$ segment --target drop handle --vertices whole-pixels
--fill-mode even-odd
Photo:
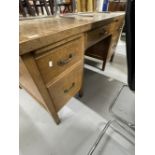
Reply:
[[[58,61],[58,65],[62,66],[63,65],[67,64],[72,60],[75,55],[73,54],[69,54],[68,58],[67,59]]]
[[[70,88],[64,90],[64,93],[68,93],[73,87],[74,89],[75,83],[73,82],[71,86],[72,87],[68,87]]]

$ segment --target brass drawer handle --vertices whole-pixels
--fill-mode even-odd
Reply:
[[[64,93],[68,93],[73,87],[74,89],[75,83],[73,82],[70,88],[64,90]]]
[[[65,60],[60,60],[58,63],[58,65],[62,66],[63,65],[67,64],[72,60],[75,55],[73,54],[69,54],[69,57]]]

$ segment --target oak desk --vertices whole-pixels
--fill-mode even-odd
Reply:
[[[57,125],[60,121],[57,112],[66,104],[68,100],[72,97],[78,92],[82,96],[83,72],[84,54],[103,60],[103,65],[102,69],[104,70],[105,66],[107,60],[112,60],[117,43],[122,27],[124,20],[124,12],[118,12],[116,13],[94,13],[94,17],[79,17],[75,19],[71,19],[58,17],[54,17],[42,18],[31,20],[24,20],[19,22],[20,30],[19,39],[19,49],[20,61],[19,65],[20,69],[20,86],[23,88],[33,97],[52,115]]]

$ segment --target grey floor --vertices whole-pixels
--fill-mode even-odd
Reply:
[[[85,92],[82,98],[75,97],[70,100],[64,108],[63,107],[59,113],[62,122],[58,127],[53,120],[47,112],[41,107],[37,103],[34,99],[23,90],[19,91],[20,100],[19,98],[20,105],[19,109],[20,113],[20,125],[19,123],[20,131],[19,135],[20,137],[20,155],[86,155],[97,137],[99,133],[109,119],[113,119],[113,114],[122,115],[127,120],[134,123],[134,94],[128,90],[126,94],[120,94],[124,97],[116,101],[119,102],[113,105],[112,112],[109,111],[110,106],[118,94],[121,87],[126,83],[127,79],[126,57],[125,48],[125,42],[120,40],[115,57],[113,63],[108,63],[104,72],[100,70],[102,62],[94,59],[86,58],[85,71]],[[127,148],[133,153],[133,147],[128,144],[123,148]],[[115,152],[108,154],[109,155],[117,154],[115,150]],[[125,101],[127,97],[128,102]],[[108,155],[105,152],[104,155]],[[131,102],[128,100],[131,99]],[[124,105],[124,101],[126,104]],[[117,142],[116,140],[114,144]],[[99,151],[102,155],[101,151]]]

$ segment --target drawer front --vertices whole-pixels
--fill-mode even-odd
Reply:
[[[107,24],[109,25],[106,25],[102,27],[95,29],[91,31],[87,32],[86,37],[86,48],[87,48],[93,45],[101,40],[107,36],[110,35],[111,31],[111,24]]]
[[[123,17],[119,17],[115,18],[113,24],[112,23],[112,28],[115,32],[117,30],[118,31],[123,28],[124,22],[124,15]]]
[[[82,84],[83,68],[83,63],[81,62],[80,64],[67,74],[59,80],[53,84],[48,88],[50,94],[52,98],[52,100],[58,112],[64,105],[65,105],[67,101],[77,93],[80,89]]]
[[[67,69],[71,66],[78,62],[79,60],[83,59],[83,55],[82,44],[80,37],[79,39],[77,39],[65,44],[42,55],[37,58],[36,59],[37,64],[42,76],[44,81],[46,84],[50,83],[52,79],[56,77]]]

